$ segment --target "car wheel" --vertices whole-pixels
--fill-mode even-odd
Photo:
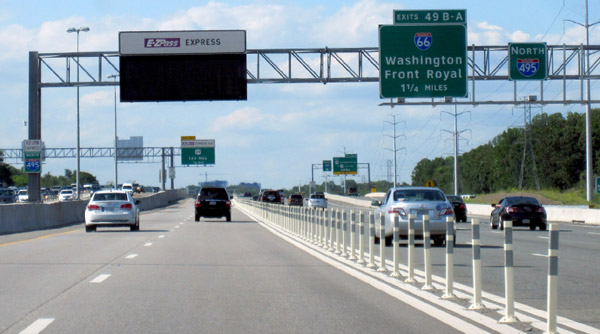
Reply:
[[[386,236],[385,239],[385,246],[387,247],[392,246],[393,238],[393,236]]]
[[[499,221],[499,224],[498,229],[500,230],[504,230],[504,222],[501,218]]]
[[[90,226],[86,225],[85,228],[86,232],[91,232],[95,231],[95,227],[94,226]]]
[[[197,212],[195,215],[195,220],[196,222],[200,221],[200,216]]]
[[[130,231],[139,231],[139,225],[133,225],[130,227]]]
[[[375,244],[379,244],[380,242],[380,238],[378,237],[374,237],[374,242]]]
[[[491,229],[496,229],[497,227],[497,226],[493,224],[493,219],[494,218],[490,217],[490,225]]]
[[[227,214],[226,219],[227,222],[231,222],[231,214]]]
[[[545,223],[541,223],[539,226],[540,230],[542,231],[546,231],[547,227],[547,224]]]
[[[532,223],[530,223],[529,228],[530,230],[534,231],[536,229],[536,225]],[[540,229],[541,231],[541,226]]]
[[[444,245],[444,237],[437,237],[433,239],[434,246],[440,247]]]

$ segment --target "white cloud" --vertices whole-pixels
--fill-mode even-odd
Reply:
[[[92,93],[86,94],[81,96],[80,101],[80,105],[97,106],[112,106],[114,103],[114,93],[106,91],[97,91]]]

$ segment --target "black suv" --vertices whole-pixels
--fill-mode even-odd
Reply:
[[[227,222],[231,221],[231,204],[229,196],[225,188],[209,187],[211,188],[202,188],[197,197],[195,203],[195,221],[200,221],[200,217],[207,217],[216,218],[225,217]]]

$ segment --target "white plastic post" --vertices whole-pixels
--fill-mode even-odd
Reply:
[[[374,268],[376,267],[374,259],[375,245],[375,219],[373,212],[369,212],[369,262],[367,265],[368,268]]]
[[[356,225],[356,215],[353,209],[350,212],[350,242],[350,249],[349,260],[356,260],[355,253]]]
[[[424,250],[424,254],[425,280],[425,284],[422,288],[422,290],[433,290],[434,288],[432,284],[432,274],[431,251],[430,229],[429,224],[429,215],[423,215],[423,240],[424,244],[423,246]]]
[[[453,294],[454,273],[454,222],[454,217],[446,217],[446,289],[445,294],[441,297],[444,299],[453,299],[457,297]]]
[[[505,254],[505,316],[498,321],[501,323],[514,323],[519,321],[514,314],[514,269],[513,246],[512,234],[513,228],[512,221],[504,221],[504,232],[505,242],[504,246]]]
[[[380,213],[379,219],[380,225],[379,223],[380,231],[380,265],[377,271],[380,272],[386,272],[387,268],[385,260],[385,213]]]
[[[339,209],[335,209],[336,230],[336,241],[335,254],[341,254],[340,245],[340,232],[341,228],[340,213]]]
[[[346,210],[342,209],[342,237],[341,254],[339,254],[343,257],[347,257],[348,256],[347,249],[346,236],[348,229],[348,223],[347,225],[348,216]]]
[[[472,303],[469,307],[469,310],[480,310],[485,308],[482,302],[481,294],[482,290],[481,258],[480,241],[480,224],[479,219],[472,219],[472,254],[473,258],[472,262],[473,278],[473,298]]]
[[[335,220],[334,216],[335,212],[333,209],[329,210],[328,208],[329,218],[329,246],[328,250],[332,252],[336,251],[335,250],[334,246],[335,226]]]
[[[399,267],[399,232],[400,228],[399,215],[394,213],[393,241],[393,270],[390,276],[393,277],[400,278]]]
[[[550,240],[549,238],[548,269],[547,311],[547,328],[546,333],[552,334],[557,333],[557,314],[558,292],[558,264],[559,242],[559,225],[555,223],[551,223],[549,228]]]
[[[405,282],[408,283],[415,283],[416,281],[414,277],[414,247],[415,243],[414,228],[414,215],[409,213],[408,220],[408,276]]]
[[[359,210],[359,229],[358,233],[359,251],[359,255],[357,263],[362,264],[366,263],[365,262],[364,253],[364,246],[365,228],[364,224],[365,216],[363,212]]]

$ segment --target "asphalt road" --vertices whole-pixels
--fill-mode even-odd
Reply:
[[[296,246],[237,210],[233,210],[232,222],[228,223],[221,219],[193,222],[193,202],[188,200],[171,207],[143,213],[141,217],[141,232],[130,232],[126,229],[101,229],[93,233],[85,233],[82,225],[60,229],[0,236],[0,333],[296,333],[362,333],[366,332],[439,333],[472,332],[472,322],[461,329],[453,319],[443,321],[444,316],[433,312],[422,312],[386,292],[390,287],[383,282],[364,283],[359,274],[351,275]]]
[[[600,329],[600,289],[598,289],[598,279],[600,275],[600,226],[588,226],[577,224],[561,223],[559,241],[559,292],[558,315]],[[469,223],[460,223],[456,224],[457,238],[454,260],[455,264],[454,275],[456,282],[472,287],[472,249],[470,244],[472,237],[470,218],[480,218],[481,229],[482,285],[485,292],[504,298],[504,231],[492,230],[489,226],[489,217],[477,216],[468,216]],[[515,292],[516,302],[545,311],[547,306],[546,298],[548,270],[548,231],[530,231],[528,227],[515,227],[513,236]],[[433,274],[445,279],[445,247],[432,247]],[[417,269],[424,269],[422,240],[416,240],[416,253]],[[400,263],[406,266],[408,254],[406,240],[402,240],[400,250]],[[329,202],[331,208],[342,208],[346,210],[367,210],[342,203]],[[390,262],[393,255],[392,246],[387,246],[386,257]],[[442,284],[437,288],[444,289]]]

